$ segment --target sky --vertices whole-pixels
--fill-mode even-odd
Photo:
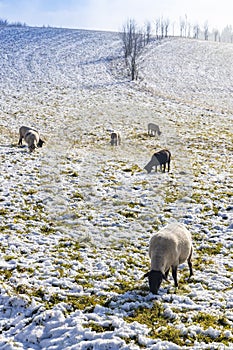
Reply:
[[[209,29],[216,28],[221,31],[226,25],[233,25],[233,0],[0,0],[0,19],[6,19],[9,23],[16,22],[25,23],[30,26],[50,26],[55,27],[115,31],[120,31],[129,19],[134,19],[137,24],[142,26],[148,21],[153,25],[158,18],[168,19],[171,26],[179,28],[180,20],[186,18],[189,23],[193,25],[198,24],[201,28],[207,21]]]

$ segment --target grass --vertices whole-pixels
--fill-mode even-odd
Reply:
[[[84,197],[80,192],[76,191],[77,192],[73,193],[72,197],[73,199],[84,200]]]
[[[103,326],[98,324],[95,322],[92,321],[88,323],[88,327],[93,331],[97,333],[110,332],[115,330],[114,326],[110,323],[107,325],[103,325]]]
[[[164,341],[172,342],[180,346],[186,345],[191,348],[195,341],[209,343],[213,342],[213,341],[229,345],[229,342],[233,340],[224,336],[224,330],[232,328],[227,320],[224,316],[217,317],[203,312],[198,313],[192,317],[192,324],[195,324],[201,327],[202,331],[194,335],[188,331],[190,323],[189,323],[187,318],[183,317],[182,313],[180,313],[180,317],[178,311],[174,309],[177,313],[178,318],[181,318],[183,325],[187,327],[187,331],[183,333],[177,326],[177,321],[171,321],[164,316],[164,308],[162,304],[158,302],[154,302],[152,308],[148,308],[140,307],[136,310],[135,310],[133,315],[123,318],[128,322],[137,322],[146,325],[150,329],[149,336],[154,339],[160,339]],[[206,332],[210,327],[218,331],[218,335],[214,337]]]
[[[5,282],[9,280],[12,276],[13,273],[12,270],[4,269],[0,269],[0,276],[1,280]]]
[[[199,250],[201,253],[201,255],[206,255],[204,254],[211,256],[215,255],[220,254],[223,247],[222,243],[217,243],[213,244],[209,243],[207,244],[211,246],[205,247],[206,246],[202,247],[202,245],[199,249]]]
[[[9,211],[8,210],[4,208],[0,208],[0,216],[4,216],[8,215]]]
[[[126,218],[135,219],[138,217],[138,213],[134,211],[120,210],[119,209],[118,213]]]
[[[133,175],[134,173],[141,172],[142,170],[137,164],[133,164],[131,167],[127,167],[122,169],[122,171],[127,173],[127,172],[132,174]]]
[[[83,310],[87,312],[93,312],[94,309],[96,305],[100,305],[104,306],[107,300],[107,297],[91,295],[81,295],[79,296],[67,296],[63,302],[66,302],[70,308],[71,311],[79,310]]]
[[[162,304],[158,302],[154,302],[152,308],[140,307],[135,310],[133,315],[124,318],[124,320],[130,323],[135,321],[139,323],[147,325],[150,330],[149,336],[155,339],[159,338],[163,340],[171,341],[179,345],[183,344],[183,339],[181,339],[180,333],[174,326],[169,325],[168,321],[164,316],[164,308]]]
[[[199,313],[192,318],[192,322],[197,324],[201,326],[204,330],[210,327],[214,327],[218,325],[218,326],[222,326],[226,329],[230,329],[231,328],[225,317],[223,316],[220,317],[212,315],[208,313],[202,312],[197,312]]]
[[[54,233],[55,231],[54,227],[51,225],[45,224],[47,225],[43,225],[40,229],[41,233],[44,234],[49,235]]]
[[[35,194],[38,192],[37,190],[32,188],[33,189],[30,189],[23,191],[22,192],[23,195],[27,196]]]

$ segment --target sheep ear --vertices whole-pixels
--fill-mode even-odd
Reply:
[[[146,272],[148,273],[144,274],[143,278],[145,278],[149,276],[150,272]]]

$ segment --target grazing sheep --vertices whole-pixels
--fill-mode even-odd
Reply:
[[[166,162],[168,165],[168,173],[170,170],[171,152],[169,150],[165,149],[159,151],[154,154],[148,164],[143,168],[147,170],[148,174],[149,173],[151,172],[153,167],[155,167],[155,171],[157,172],[157,167],[159,164],[161,172],[165,172],[166,166]]]
[[[20,138],[19,136],[19,138],[18,145],[22,145],[22,143],[23,137],[28,145],[29,151],[32,152],[35,148],[40,147],[42,147],[44,142],[39,136],[39,133],[35,130],[29,127],[23,126],[19,129]]]
[[[157,294],[163,279],[167,281],[168,274],[171,267],[172,269],[172,275],[175,283],[175,287],[178,287],[177,276],[177,269],[178,265],[183,264],[187,259],[191,278],[193,274],[191,259],[192,255],[192,244],[191,235],[184,225],[177,223],[172,223],[159,231],[151,238],[149,246],[149,254],[151,261],[151,270],[143,276],[148,277],[150,290],[153,294]]]
[[[111,142],[110,142],[112,146],[115,146],[120,145],[121,140],[120,135],[119,133],[113,132],[111,134]]]
[[[149,123],[148,126],[148,135],[151,136],[155,136],[157,132],[158,135],[161,135],[161,130],[160,132],[159,126],[153,123]]]

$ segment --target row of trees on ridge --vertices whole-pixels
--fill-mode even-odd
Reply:
[[[159,40],[166,38],[170,36],[174,36],[174,24],[170,27],[170,21],[167,19],[160,18],[155,21],[155,25],[154,32],[150,22],[147,22],[143,28],[139,28],[134,19],[129,19],[123,26],[120,35],[122,42],[125,62],[132,80],[136,80],[138,76],[138,59],[141,54],[143,49],[152,39]],[[216,29],[210,32],[207,20],[202,28],[197,24],[192,27],[185,15],[184,19],[180,18],[179,34],[178,36],[182,37],[209,40],[229,42],[233,43],[233,34],[232,27],[228,25],[223,29],[221,33]],[[172,28],[172,35],[170,33],[170,28]]]
[[[9,20],[3,19],[0,18],[0,28],[3,27],[23,27],[27,25],[24,23],[19,22],[15,22],[11,23],[7,21]]]

